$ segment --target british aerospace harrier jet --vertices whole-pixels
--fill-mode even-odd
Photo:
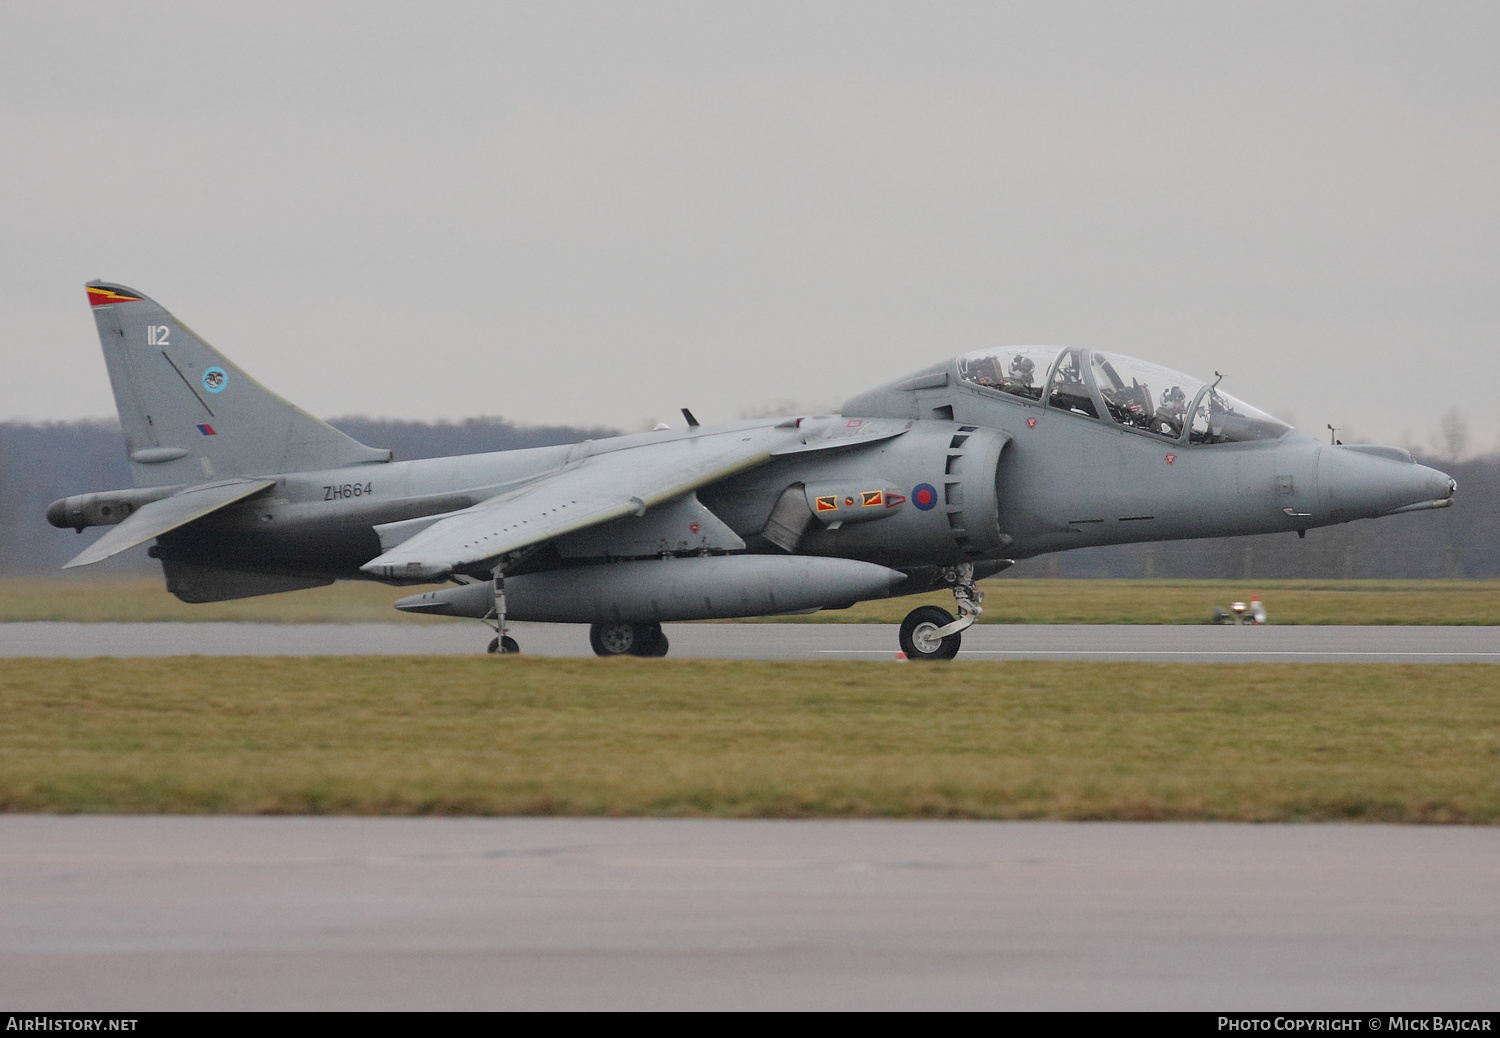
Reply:
[[[506,624],[521,620],[586,623],[598,655],[664,656],[663,621],[740,617],[846,607],[859,601],[951,588],[959,616],[931,606],[914,609],[900,626],[900,646],[913,661],[950,659],[982,608],[977,581],[1024,558],[1083,546],[1305,530],[1451,504],[1455,482],[1394,447],[1324,445],[1206,382],[1150,363],[1099,350],[1026,346],[973,352],[848,399],[840,412],[662,431],[557,446],[404,462],[347,436],[262,387],[151,299],[119,284],[87,285],[121,422],[135,488],[83,494],[52,503],[47,518],[59,528],[113,527],[66,565],[86,566],[152,539],[171,593],[192,604],[269,594],[358,578],[393,584],[453,584],[398,600],[397,609],[480,619],[496,630],[490,651],[518,652]]]

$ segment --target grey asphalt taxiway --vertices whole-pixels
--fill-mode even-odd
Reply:
[[[1500,627],[1310,626],[982,625],[964,632],[961,660],[1031,659],[1120,660],[1203,662],[1500,662]],[[256,624],[246,623],[35,623],[0,624],[0,657],[59,657],[208,655],[447,655],[479,653],[492,635],[477,623]],[[739,659],[894,659],[898,644],[895,625],[822,623],[747,624],[665,624],[673,656]],[[590,656],[586,628],[578,625],[518,623],[511,628],[524,653],[548,656]]]
[[[0,816],[0,1003],[10,1010],[686,1008],[883,1008],[1495,1010],[1500,987],[1500,830],[1468,827],[610,819],[430,819]]]

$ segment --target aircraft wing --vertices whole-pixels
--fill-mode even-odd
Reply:
[[[360,568],[380,579],[419,582],[439,580],[464,569],[489,568],[503,555],[628,515],[643,515],[647,509],[734,474],[758,466],[779,454],[853,446],[902,434],[911,423],[892,423],[890,429],[876,428],[876,423],[841,420],[826,422],[739,429],[637,445],[586,457],[517,489],[486,500],[470,508],[442,516],[377,527],[385,552]]]
[[[275,480],[234,479],[191,487],[168,497],[145,504],[64,565],[65,569],[96,563],[253,495],[275,485]]]
[[[764,463],[771,455],[758,437],[726,434],[649,445],[591,456],[519,488],[443,517],[360,568],[384,579],[438,580],[465,566],[473,566],[553,538],[627,515],[642,514],[650,507],[727,476]]]

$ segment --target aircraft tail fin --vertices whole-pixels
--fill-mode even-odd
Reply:
[[[196,483],[209,479],[322,469],[390,460],[391,452],[370,448],[298,408],[256,382],[158,304],[141,293],[121,285],[95,281],[87,284],[88,301],[94,314],[129,455],[133,480],[137,486]]]

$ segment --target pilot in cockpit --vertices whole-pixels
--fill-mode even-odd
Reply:
[[[1034,382],[1035,365],[1033,361],[1021,354],[1017,354],[1012,358],[1007,375],[1007,381],[1012,384],[1024,387],[1031,387]]]
[[[1007,375],[1007,380],[1019,386],[1030,386],[1037,376],[1037,367],[1030,357],[1024,357],[1019,353],[1011,359],[1011,368]]]
[[[1157,414],[1172,418],[1180,423],[1184,417],[1188,406],[1186,395],[1180,386],[1173,386],[1163,393]]]
[[[1186,394],[1180,386],[1175,385],[1163,392],[1160,404],[1154,417],[1153,430],[1174,438],[1181,435],[1189,402]]]

